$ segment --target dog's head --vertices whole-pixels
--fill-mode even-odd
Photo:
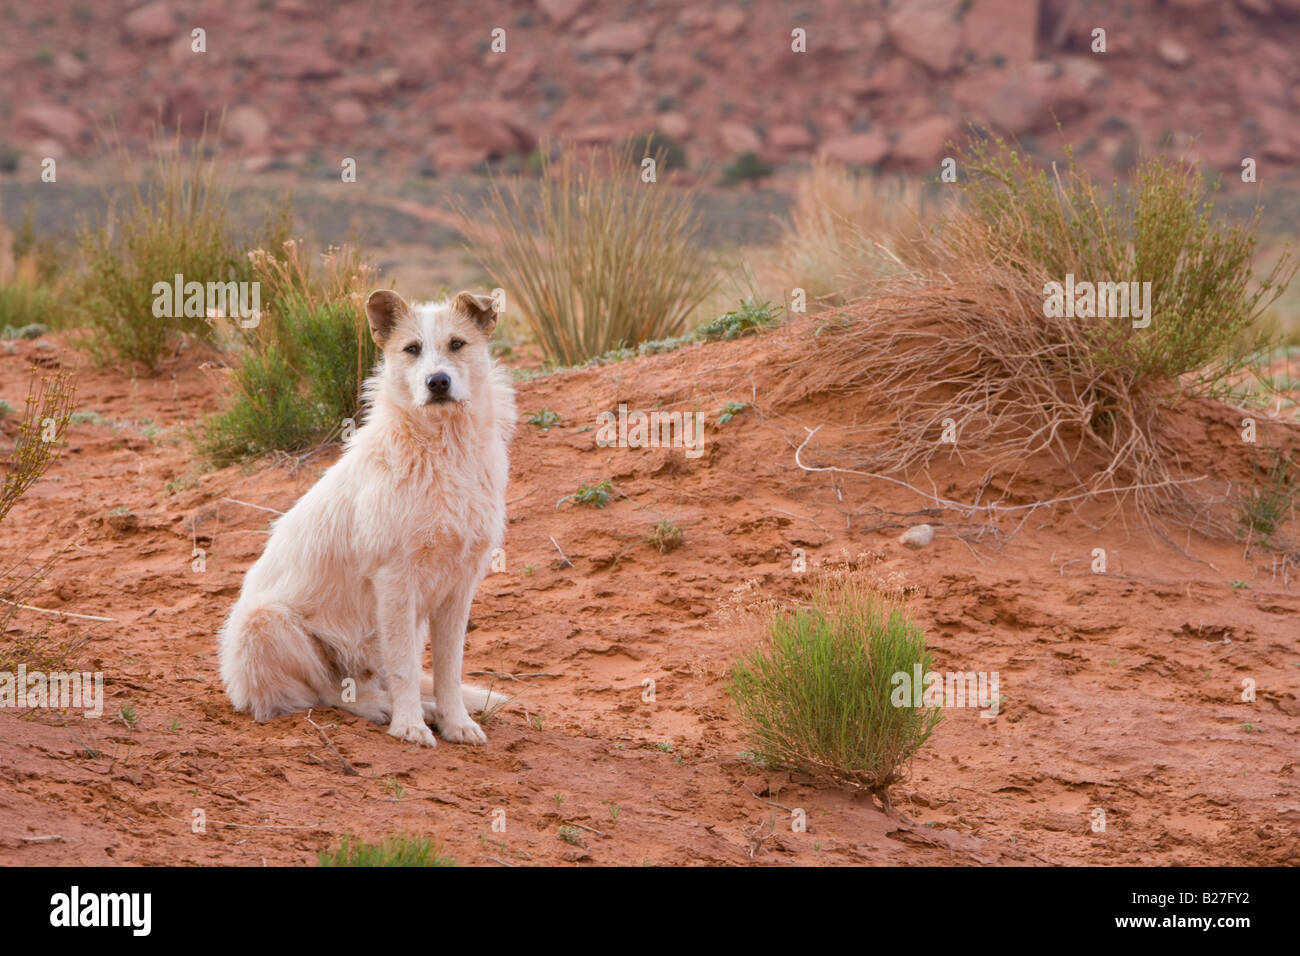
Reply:
[[[384,366],[378,388],[386,398],[408,408],[433,415],[480,400],[490,386],[492,364],[489,341],[498,319],[492,298],[463,292],[444,302],[409,306],[397,293],[387,290],[373,291],[365,304],[372,337],[384,354]]]

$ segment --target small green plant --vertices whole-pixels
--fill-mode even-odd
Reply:
[[[454,859],[443,855],[433,841],[428,838],[400,834],[388,837],[378,844],[370,844],[358,841],[348,833],[340,837],[339,846],[318,852],[318,865],[324,867],[446,867],[458,865]]]
[[[399,801],[404,797],[406,792],[399,782],[390,776],[384,778],[383,787],[384,791],[389,794],[391,799],[395,802]]]
[[[668,519],[661,519],[656,525],[654,530],[649,539],[650,543],[662,554],[667,554],[682,546],[684,542],[684,534],[680,526]]]
[[[123,725],[130,729],[134,729],[137,721],[137,716],[135,708],[133,704],[128,702],[119,709],[118,718]]]
[[[16,410],[14,406],[5,399],[0,398],[0,418],[3,418],[15,414]]]
[[[551,427],[559,423],[560,417],[558,413],[548,407],[544,407],[528,417],[528,423],[544,430],[548,430]]]
[[[608,506],[612,489],[612,481],[605,479],[594,485],[582,484],[575,492],[558,499],[556,507],[568,500],[572,500],[579,504],[600,508]]]
[[[26,324],[17,325],[5,324],[0,329],[0,339],[9,340],[32,340],[46,335],[49,330],[48,326],[40,322],[33,321]],[[23,290],[20,286],[0,287],[0,322],[15,314],[10,297],[14,292]]]
[[[1238,499],[1238,521],[1244,529],[1261,535],[1266,539],[1293,515],[1299,480],[1292,459],[1280,451],[1273,450],[1271,463],[1262,467],[1257,460],[1252,462],[1252,484]]]
[[[1247,582],[1233,579],[1231,582],[1231,586],[1235,589],[1250,589],[1251,585]]]
[[[632,156],[642,158],[655,158],[658,171],[686,168],[688,164],[686,149],[682,143],[657,131],[646,134],[635,135],[629,138],[626,147]]]
[[[751,333],[775,322],[782,310],[781,307],[775,307],[768,301],[759,302],[753,297],[742,300],[738,309],[724,314],[713,321],[695,330],[698,337],[708,340],[731,340]]]
[[[523,565],[522,572],[525,576],[531,576],[534,572],[534,566],[530,564]]]
[[[567,843],[577,846],[583,846],[582,832],[579,828],[574,826],[565,825],[560,827],[557,834],[559,839]]]
[[[723,169],[719,183],[723,186],[732,186],[743,182],[759,180],[771,176],[776,169],[752,151],[747,151],[736,156],[734,160]]]
[[[923,633],[899,605],[854,584],[835,590],[822,587],[814,592],[810,606],[773,616],[763,643],[733,664],[730,693],[738,708],[753,753],[769,766],[786,768],[873,792],[889,807],[888,787],[901,778],[908,760],[926,741],[940,718],[939,708],[913,706],[910,697],[899,707],[893,701],[896,674],[928,673],[931,664]]]
[[[718,425],[723,425],[730,421],[734,416],[749,406],[747,402],[727,402],[719,411],[719,415],[717,421]]]

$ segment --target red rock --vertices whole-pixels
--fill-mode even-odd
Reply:
[[[1261,17],[1270,17],[1273,13],[1272,5],[1267,0],[1236,0],[1236,5],[1244,11],[1250,14]]]
[[[1185,45],[1170,37],[1161,37],[1156,44],[1156,51],[1161,60],[1170,65],[1181,68],[1189,63],[1191,58],[1191,53]]]
[[[201,90],[193,83],[183,83],[167,92],[164,100],[162,115],[164,125],[174,131],[178,127],[185,136],[198,136],[203,132],[209,111],[206,98]]]
[[[337,123],[343,126],[358,126],[366,121],[368,114],[362,103],[352,98],[346,98],[335,104],[331,109],[331,115]]]
[[[563,26],[575,17],[586,6],[587,0],[538,0],[538,6],[549,21],[559,26]]]
[[[964,46],[973,52],[980,61],[987,62],[999,57],[1009,63],[1028,62],[1036,57],[1039,22],[1039,3],[1035,0],[972,0],[971,5],[962,18],[961,24],[964,35]]]
[[[461,105],[453,110],[449,118],[453,132],[464,147],[493,158],[500,158],[514,153],[531,151],[536,145],[536,136],[517,119],[516,111],[502,101],[488,101],[480,103]]]
[[[56,75],[64,82],[70,85],[79,85],[85,80],[87,72],[85,64],[67,52],[60,52],[54,55],[53,66]]]
[[[523,92],[534,84],[540,64],[538,57],[532,54],[512,54],[506,64],[500,71],[497,85],[502,94],[511,95]],[[495,61],[495,55],[489,54]]]
[[[898,10],[890,16],[887,22],[889,39],[900,52],[937,74],[947,73],[956,66],[958,53],[962,42],[962,29],[956,18],[959,0],[904,0]]]
[[[1088,109],[1091,99],[1087,85],[1080,77],[1048,62],[1035,62],[1019,70],[995,69],[965,78],[954,86],[954,98],[975,117],[985,120],[1004,132],[1013,135],[1051,126],[1058,119],[1064,121],[1075,118]]]
[[[734,38],[740,34],[749,20],[749,14],[739,7],[728,7],[714,13],[713,22],[714,29],[723,37],[729,39]]]
[[[724,147],[732,153],[756,152],[762,148],[762,142],[760,138],[750,126],[736,122],[724,122],[719,129],[719,134]]]
[[[226,115],[222,130],[223,137],[229,141],[235,143],[248,150],[261,151],[265,149],[268,141],[271,127],[265,115],[258,107],[250,105],[241,105],[233,108]]]
[[[38,163],[47,158],[59,160],[67,156],[67,149],[58,141],[47,137],[33,141],[26,147],[26,153]]]
[[[651,32],[639,23],[619,23],[601,26],[590,32],[582,42],[583,48],[590,52],[630,56],[644,49],[650,44]]]
[[[17,125],[27,131],[41,137],[55,140],[67,148],[74,149],[89,138],[89,127],[78,112],[70,108],[53,104],[35,104],[22,109],[16,116]]]
[[[811,149],[814,144],[814,139],[806,127],[800,124],[784,124],[773,127],[770,131],[768,138],[770,144],[776,149],[789,152],[801,151]]]
[[[918,122],[906,125],[891,150],[891,158],[919,164],[935,161],[942,157],[946,144],[956,131],[956,124],[949,117],[941,115],[932,115]]]
[[[677,112],[666,112],[659,115],[656,121],[656,128],[664,135],[672,139],[681,141],[687,139],[691,133],[691,124],[684,114]]]
[[[882,161],[889,152],[889,145],[883,135],[875,132],[869,132],[837,137],[823,144],[819,152],[824,157],[850,165],[874,165]]]
[[[342,68],[330,55],[319,49],[305,46],[284,49],[267,64],[272,74],[299,80],[321,80],[333,78],[342,72]]]
[[[622,130],[616,124],[590,124],[576,129],[568,138],[579,145],[607,145],[612,144],[623,138]]]
[[[178,31],[173,12],[168,4],[160,1],[149,3],[134,10],[123,18],[122,24],[127,35],[131,40],[142,43],[157,43],[173,38]]]
[[[440,174],[464,173],[473,170],[489,158],[488,151],[468,147],[458,144],[447,144],[432,150],[431,157],[436,171]]]

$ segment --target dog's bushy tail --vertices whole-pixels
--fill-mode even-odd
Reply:
[[[219,634],[221,675],[228,695],[236,710],[251,713],[256,720],[265,721],[281,714],[303,710],[321,704],[323,690],[337,682],[314,640],[304,627],[300,616],[282,603],[272,602],[244,608],[238,602]]]
[[[472,713],[481,712],[499,707],[509,702],[511,698],[497,690],[491,690],[468,684],[462,683],[461,688],[464,701],[467,710]],[[434,698],[433,679],[431,674],[423,673],[421,679],[421,696],[429,698]]]

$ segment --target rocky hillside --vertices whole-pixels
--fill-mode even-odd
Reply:
[[[836,0],[798,5],[762,0],[713,5],[676,0],[476,0],[469,2],[254,0],[131,3],[48,0],[39,4],[9,4],[0,15],[0,170],[34,176],[42,156],[93,158],[99,132],[116,128],[129,141],[143,141],[157,116],[193,132],[225,111],[224,137],[251,169],[337,166],[343,156],[425,176],[466,170],[533,150],[541,137],[610,143],[654,128],[684,145],[691,168],[722,165],[749,151],[773,163],[823,153],[851,163],[919,171],[933,167],[948,140],[972,120],[1021,138],[1028,148],[1059,153],[1058,121],[1092,166],[1123,173],[1141,149],[1164,147],[1196,152],[1217,168],[1235,171],[1249,155],[1266,171],[1297,166],[1300,137],[1294,118],[1300,95],[1300,0],[1169,0],[1120,5],[1088,0]],[[1105,30],[1105,52],[1094,52],[1097,29]],[[804,31],[805,52],[795,52],[795,29]]]

